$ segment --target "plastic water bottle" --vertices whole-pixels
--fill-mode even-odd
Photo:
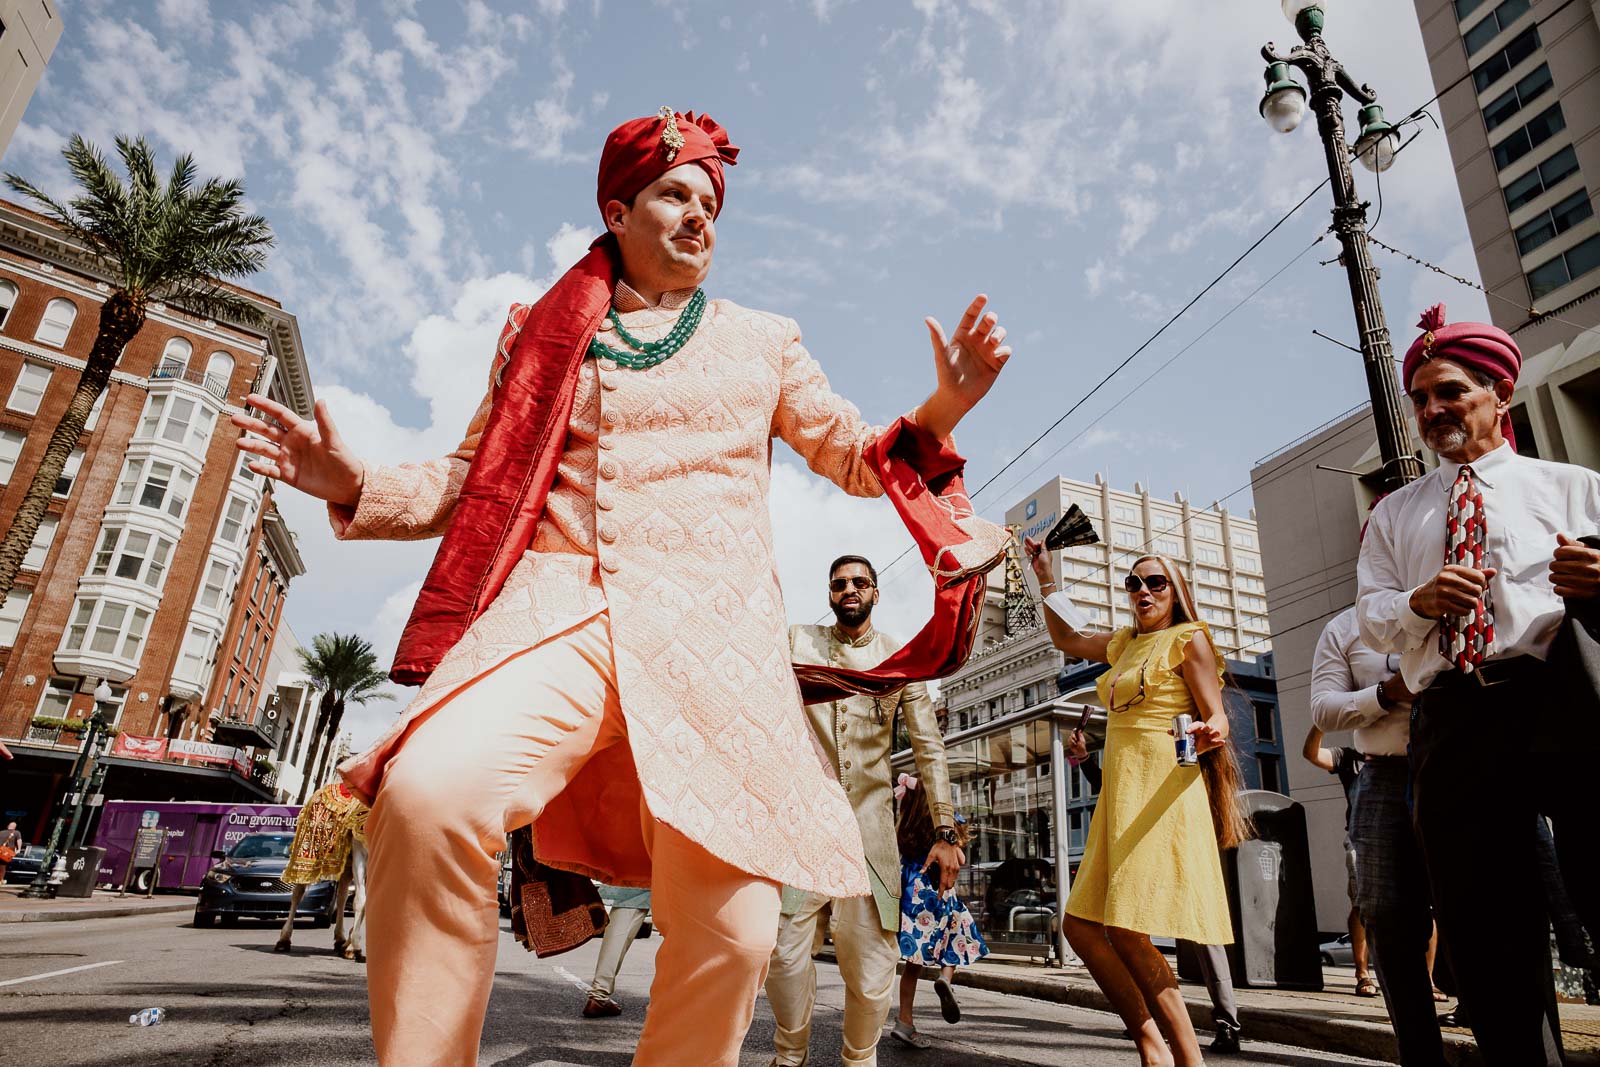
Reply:
[[[164,1021],[167,1015],[165,1009],[158,1007],[149,1007],[129,1017],[129,1024],[146,1027],[158,1025]]]

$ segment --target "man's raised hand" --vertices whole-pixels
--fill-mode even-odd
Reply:
[[[919,411],[919,421],[923,427],[940,438],[948,437],[962,417],[986,395],[1011,354],[1011,348],[1004,344],[1006,331],[993,311],[985,312],[988,298],[980,293],[970,304],[953,334],[947,338],[940,323],[930,316],[926,321],[936,361],[937,390]]]
[[[324,500],[353,507],[358,503],[365,473],[362,461],[343,443],[322,400],[314,406],[315,421],[302,419],[288,408],[256,393],[246,397],[246,404],[272,418],[272,423],[248,414],[233,414],[230,421],[248,433],[237,440],[238,449],[258,457],[247,464],[249,469]]]

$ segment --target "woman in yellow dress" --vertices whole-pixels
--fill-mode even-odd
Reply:
[[[1221,689],[1223,667],[1178,568],[1163,556],[1139,558],[1125,582],[1136,624],[1110,633],[1081,632],[1052,610],[1044,612],[1054,645],[1070,656],[1112,664],[1097,684],[1108,718],[1101,793],[1063,921],[1065,935],[1134,1036],[1144,1067],[1193,1067],[1202,1063],[1198,1041],[1170,966],[1151,942],[1151,936],[1179,938],[1202,944],[1229,944],[1233,938],[1218,849],[1236,846],[1250,831],[1237,804],[1239,781]],[[1179,765],[1171,725],[1178,714],[1189,714],[1200,766]],[[1028,538],[1025,547],[1044,595],[1056,591],[1051,565],[1040,544]]]

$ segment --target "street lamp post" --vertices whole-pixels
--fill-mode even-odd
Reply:
[[[110,708],[114,695],[110,686],[102,679],[93,692],[94,710],[87,720],[83,745],[74,764],[68,788],[74,799],[69,800],[65,797],[58,801],[46,847],[46,854],[34,879],[22,895],[29,898],[44,899],[54,897],[56,888],[53,878],[58,860],[58,849],[70,818],[75,828],[85,802],[86,776],[95,761],[95,752],[100,735],[107,725],[104,713]]]
[[[1423,466],[1412,450],[1388,330],[1366,237],[1367,205],[1357,197],[1350,161],[1352,151],[1369,170],[1379,174],[1391,165],[1400,145],[1395,127],[1386,121],[1372,89],[1358,84],[1331,55],[1322,36],[1326,0],[1280,0],[1303,43],[1283,55],[1269,42],[1261,51],[1268,64],[1265,74],[1267,89],[1259,109],[1273,129],[1287,134],[1297,127],[1305,109],[1307,93],[1288,73],[1291,66],[1303,72],[1310,86],[1310,100],[1324,148],[1334,199],[1333,230],[1341,244],[1341,261],[1347,272],[1382,462],[1382,489],[1391,491],[1423,474]],[[1342,100],[1346,92],[1361,105],[1359,120],[1363,126],[1353,147],[1346,144]]]

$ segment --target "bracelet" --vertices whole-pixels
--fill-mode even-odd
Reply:
[[[1057,583],[1053,582],[1047,583],[1040,583],[1039,589],[1042,591],[1047,588],[1053,589],[1056,588]]]

